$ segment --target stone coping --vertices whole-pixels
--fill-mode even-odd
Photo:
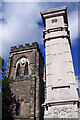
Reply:
[[[67,7],[65,6],[57,8],[53,9],[50,9],[45,11],[41,11],[40,13],[42,17],[44,25],[45,28],[46,26],[45,19],[58,16],[62,16],[62,14],[65,18],[67,26],[68,24],[67,18],[67,14],[66,10],[67,12]]]
[[[64,101],[66,100],[58,101],[44,101],[46,102],[41,105],[44,106],[44,107],[47,106],[55,105],[53,106],[58,105],[64,105],[65,103],[69,104],[73,103],[71,104],[75,104],[77,102],[78,104],[79,100],[75,99],[77,100],[70,100],[66,101],[68,100]]]
[[[66,10],[66,8],[68,7],[64,6],[62,7],[61,7],[50,9],[43,11],[40,12],[42,15],[51,13],[55,12],[53,13],[61,11]]]

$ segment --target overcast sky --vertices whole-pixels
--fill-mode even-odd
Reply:
[[[2,7],[2,11],[0,8],[0,13],[2,13],[2,18],[0,20],[0,55],[1,56],[5,59],[6,63],[9,56],[10,48],[12,46],[17,46],[23,44],[23,45],[27,43],[38,42],[40,46],[42,53],[44,53],[43,42],[43,35],[42,31],[44,28],[42,20],[40,13],[41,11],[46,10],[53,8],[64,6],[67,6],[67,11],[68,19],[70,34],[72,48],[72,52],[74,67],[76,76],[77,76],[78,70],[78,63],[77,65],[78,57],[78,3],[76,2],[72,3],[72,2],[63,3],[65,2],[42,2],[44,3],[38,2],[10,2],[12,3],[8,2],[4,3],[3,1]]]

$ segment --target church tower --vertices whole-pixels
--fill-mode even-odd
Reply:
[[[12,77],[13,79],[12,85],[11,86],[11,90],[15,98],[16,104],[14,104],[13,111],[13,115],[15,120],[31,120],[42,119],[43,117],[43,112],[44,112],[42,107],[41,106],[43,102],[44,104],[44,80],[43,82],[44,74],[44,60],[42,54],[38,45],[35,41],[32,45],[26,44],[25,46],[21,45],[18,46],[20,47],[13,46],[15,47],[11,47],[10,56],[8,60],[6,73],[6,77]]]
[[[51,9],[46,11],[42,11],[41,14],[43,21],[45,29],[43,31],[43,35],[45,48],[46,64],[46,99],[44,105],[43,103],[43,107],[45,108],[44,118],[78,118],[78,93],[76,85],[76,81],[74,72],[72,58],[71,53],[71,49],[70,36],[68,28],[67,14],[66,7],[59,7],[61,8]]]

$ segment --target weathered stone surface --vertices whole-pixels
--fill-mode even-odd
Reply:
[[[44,118],[78,118],[78,94],[76,84],[74,71],[72,59],[70,47],[70,37],[69,33],[68,28],[67,14],[66,7],[60,7],[62,8],[53,9],[45,11],[42,11],[41,13],[45,28],[44,32],[43,30],[43,35],[45,47],[46,65],[46,99],[44,104],[43,105],[45,109],[45,113]]]
[[[38,43],[32,43],[32,45],[26,44],[24,48],[21,44],[18,48],[14,47],[11,47],[11,49],[10,56],[8,61],[6,73],[6,77],[11,77],[13,78],[13,82],[11,86],[11,90],[13,94],[14,97],[15,95],[16,102],[14,106],[15,106],[13,110],[14,115],[14,119],[17,120],[21,120],[30,119],[32,120],[36,118],[40,119],[41,118],[42,120],[44,112],[42,107],[41,106],[43,102],[44,104],[44,80],[43,82],[44,74],[44,60],[42,54],[38,45]],[[28,64],[28,69],[27,67],[28,72],[29,73],[25,75],[25,69],[26,61]],[[17,105],[17,103],[20,110],[19,111],[19,115],[16,114]],[[18,64],[20,65],[18,68]]]

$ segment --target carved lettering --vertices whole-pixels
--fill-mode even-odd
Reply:
[[[56,23],[57,21],[57,19],[53,19],[52,22],[52,23]]]
[[[71,119],[72,115],[72,107],[66,106],[68,107],[65,106],[63,107],[56,107],[52,108],[52,112],[55,118],[60,118],[60,116],[64,118],[66,115],[66,117],[70,117]]]

